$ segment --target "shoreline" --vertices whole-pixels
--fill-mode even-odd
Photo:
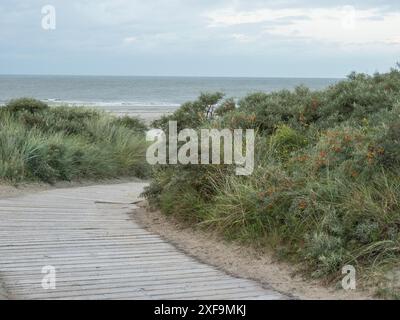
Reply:
[[[172,114],[172,112],[156,112],[152,111],[144,112],[133,111],[121,112],[116,112],[107,110],[107,112],[119,117],[127,116],[132,117],[136,117],[145,122],[146,125],[150,125],[153,121],[160,119],[162,116]]]
[[[119,117],[129,116],[130,117],[136,117],[143,121],[148,125],[155,120],[159,119],[163,116],[172,114],[175,110],[169,107],[164,110],[162,108],[156,109],[150,109],[146,110],[145,107],[140,107],[144,109],[134,108],[130,110],[129,109],[121,110],[114,110],[105,106],[94,106],[82,104],[83,105],[65,104],[67,105],[59,104],[49,104],[49,107],[54,108],[66,106],[71,108],[75,107],[79,107],[97,110],[99,111],[103,111],[109,114]],[[5,104],[0,104],[0,108],[5,107]],[[43,101],[44,103],[48,103],[48,101]]]

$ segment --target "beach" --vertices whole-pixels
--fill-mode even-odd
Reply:
[[[144,110],[140,111],[134,111],[120,112],[108,111],[111,113],[119,117],[127,116],[132,117],[136,117],[142,120],[146,123],[146,125],[150,126],[153,121],[156,120],[160,119],[163,115],[168,115],[172,114],[172,111],[164,111],[166,112],[158,111],[147,111]]]

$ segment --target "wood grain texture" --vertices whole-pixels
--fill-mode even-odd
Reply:
[[[21,299],[268,299],[286,299],[286,297],[251,280],[235,278],[213,267],[200,262],[186,255],[160,237],[141,228],[131,217],[136,203],[145,183],[128,183],[52,190],[16,198],[0,200],[0,294],[0,299],[10,298]],[[43,266],[53,266],[56,271],[56,289],[42,289]]]

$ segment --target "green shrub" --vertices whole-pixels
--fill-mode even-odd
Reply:
[[[126,127],[138,133],[143,133],[147,130],[147,126],[139,119],[134,117],[127,116],[123,116],[115,119],[114,122],[117,125],[121,125]]]
[[[334,280],[341,276],[341,267],[346,264],[353,264],[363,271],[362,282],[370,275],[376,275],[382,266],[392,268],[400,257],[400,104],[400,71],[393,70],[385,74],[366,75],[353,73],[348,78],[320,91],[313,91],[301,86],[292,91],[284,90],[278,92],[250,94],[239,101],[237,109],[233,100],[219,101],[219,94],[205,102],[205,98],[185,104],[172,115],[156,122],[161,128],[165,128],[168,120],[178,120],[178,128],[231,128],[256,129],[255,160],[256,166],[252,175],[247,177],[236,177],[231,166],[160,166],[152,171],[153,180],[145,195],[153,205],[159,207],[164,212],[215,230],[231,239],[247,242],[260,248],[266,247],[274,249],[278,256],[302,264],[304,271],[313,276]],[[211,117],[207,110],[210,105],[218,107]]]
[[[59,132],[69,135],[83,135],[87,134],[86,125],[87,122],[96,121],[103,117],[107,117],[107,115],[99,111],[83,108],[85,107],[58,107],[54,108],[50,108],[44,112],[32,114],[28,112],[22,112],[17,115],[19,121],[23,122],[24,125],[29,128],[36,128],[46,133]]]
[[[311,237],[307,239],[305,252],[306,258],[313,262],[315,271],[313,272],[313,276],[318,277],[329,274],[337,272],[343,265],[345,254],[343,247],[343,242],[341,238],[332,236],[325,233],[315,232]]]
[[[271,137],[270,141],[271,145],[271,148],[275,150],[278,157],[282,159],[288,159],[291,153],[304,147],[308,144],[307,139],[300,133],[286,125],[282,125],[277,128],[275,132]]]
[[[214,119],[215,114],[215,110],[223,97],[222,93],[216,92],[218,93],[202,93],[196,101],[184,103],[182,106],[171,115],[166,116],[162,116],[161,119],[157,120],[152,123],[152,127],[163,129],[166,133],[168,130],[168,121],[177,121],[178,125],[178,131],[187,128],[197,128],[202,125],[209,121]]]
[[[34,113],[42,111],[48,108],[48,105],[42,101],[31,98],[20,98],[18,99],[14,99],[7,103],[6,107],[9,111],[14,113],[15,112],[27,111],[31,113]]]
[[[253,129],[257,129],[256,117],[255,115],[251,113],[247,113],[237,110],[231,110],[233,111],[227,113],[223,115],[215,125],[221,128],[229,128],[233,130],[236,129],[240,128]]]
[[[373,150],[377,155],[379,163],[386,167],[386,168],[395,169],[400,167],[400,118],[391,122],[387,131],[387,134],[381,138],[381,139],[378,143],[377,147]]]
[[[222,116],[227,113],[234,111],[236,108],[236,104],[233,98],[232,98],[225,100],[217,109],[216,107],[215,114],[218,116]]]

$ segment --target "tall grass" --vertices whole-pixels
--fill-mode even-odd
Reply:
[[[232,100],[223,101],[219,98],[212,101],[217,111],[212,118],[203,116],[207,106],[202,99],[185,105],[173,115],[164,118],[155,124],[165,127],[168,120],[177,120],[183,126],[191,124],[198,128],[206,127],[225,128],[253,128],[258,131],[255,152],[256,168],[250,177],[237,177],[229,166],[173,166],[156,168],[152,184],[145,193],[151,203],[165,212],[214,229],[229,238],[263,248],[273,249],[279,257],[298,263],[307,275],[333,281],[340,280],[342,267],[347,264],[353,264],[358,270],[358,286],[369,283],[380,288],[380,294],[390,292],[398,296],[400,291],[400,281],[387,290],[386,272],[399,266],[400,253],[400,70],[393,70],[389,73],[373,75],[351,74],[348,79],[321,91],[313,91],[301,86],[292,92],[286,90],[270,93],[254,93],[242,99],[236,108],[225,108]],[[188,119],[182,111],[194,106],[196,113],[190,113]]]
[[[76,108],[62,107],[50,108],[32,99],[22,99],[13,101],[5,107],[0,109],[0,179],[14,182],[39,180],[52,183],[59,180],[114,178],[125,176],[135,176],[144,177],[148,172],[145,160],[146,143],[144,137],[144,125],[137,120],[131,120],[139,126],[126,125],[127,120],[123,121],[106,113],[84,108]]]

